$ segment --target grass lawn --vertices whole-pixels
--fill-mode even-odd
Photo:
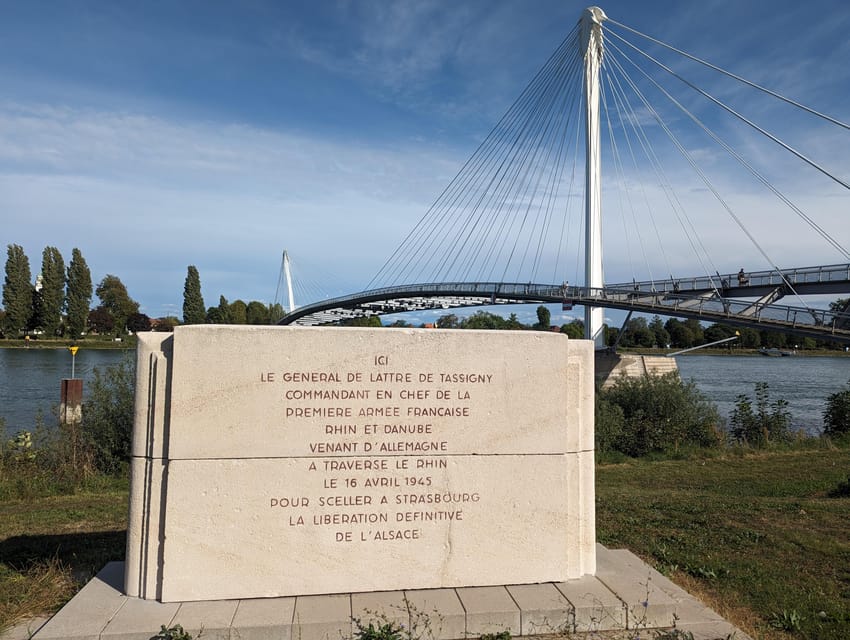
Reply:
[[[124,559],[128,487],[127,480],[103,479],[90,488],[75,494],[0,501],[0,631],[27,616],[55,611],[85,584],[107,561]]]
[[[756,638],[808,638],[821,640],[850,638],[850,497],[838,487],[850,477],[850,452],[844,450],[802,451],[687,461],[640,461],[597,467],[597,538],[605,546],[629,548]]]
[[[850,475],[850,452],[846,449],[669,461],[637,461],[597,467],[597,532],[599,541],[609,547],[631,549],[756,638],[850,639],[850,497],[839,489]],[[109,560],[123,559],[128,487],[125,480],[106,480],[73,495],[0,500],[0,630],[29,615],[54,611]]]

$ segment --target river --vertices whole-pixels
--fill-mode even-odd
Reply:
[[[822,416],[827,396],[845,387],[850,379],[850,357],[834,356],[792,357],[734,356],[690,354],[676,357],[682,379],[694,381],[698,389],[717,405],[721,415],[728,419],[738,395],[744,393],[754,400],[754,385],[758,382],[767,382],[771,400],[784,399],[788,401],[794,427],[816,435],[822,427]],[[59,401],[60,379],[71,376],[71,355],[67,349],[0,349],[0,416],[5,422],[7,434],[34,429],[37,414],[40,410],[47,426],[54,424],[53,412]],[[86,396],[86,384],[92,379],[94,367],[105,368],[133,355],[123,350],[95,350],[82,347],[76,355],[76,376],[84,379],[84,400]]]
[[[693,380],[699,390],[717,405],[720,415],[728,420],[738,395],[745,394],[755,402],[755,383],[763,382],[768,384],[769,397],[771,401],[782,399],[787,400],[794,431],[801,429],[812,435],[819,434],[823,426],[823,413],[828,396],[844,388],[850,380],[850,357],[840,356],[797,356],[785,357],[701,355],[681,355],[676,358],[681,378],[685,380]]]
[[[40,411],[46,426],[56,425],[54,413],[59,404],[61,378],[71,378],[72,358],[69,349],[13,348],[0,348],[0,417],[5,423],[7,435],[22,430],[33,430]],[[124,357],[132,357],[135,353],[119,349],[87,349],[83,345],[77,352],[75,360],[75,377],[84,379],[84,402],[86,395],[87,384],[93,379],[93,372],[96,367],[102,370],[121,361]]]

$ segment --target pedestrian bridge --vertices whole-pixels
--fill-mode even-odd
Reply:
[[[309,326],[335,324],[356,318],[407,312],[507,304],[561,304],[564,309],[585,305],[700,320],[783,332],[850,343],[850,313],[800,306],[777,305],[775,301],[793,290],[799,295],[850,293],[850,264],[825,267],[810,267],[746,274],[747,282],[738,282],[736,274],[718,274],[716,278],[701,277],[649,282],[636,282],[592,288],[558,284],[476,282],[426,283],[379,288],[317,302],[298,308],[283,318],[280,323]]]

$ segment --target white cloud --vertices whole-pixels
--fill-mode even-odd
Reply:
[[[198,265],[206,296],[268,300],[272,297],[282,248],[328,265],[331,272],[343,273],[350,288],[362,286],[417,219],[454,170],[459,160],[420,143],[416,148],[355,145],[241,125],[179,122],[153,116],[12,105],[0,107],[0,206],[8,215],[4,236],[8,242],[24,245],[32,262],[37,262],[44,245],[58,246],[69,259],[71,247],[80,247],[96,279],[108,272],[124,278],[132,295],[153,305],[181,299],[186,265]]]

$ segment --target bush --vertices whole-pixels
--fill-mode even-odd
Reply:
[[[791,415],[787,408],[788,402],[782,399],[770,403],[768,384],[761,382],[755,384],[755,413],[753,409],[753,404],[749,397],[744,394],[737,396],[735,408],[730,416],[731,434],[740,443],[755,447],[764,447],[772,443],[785,443],[791,440],[790,426],[791,420]]]
[[[600,448],[609,447],[630,456],[641,456],[651,452],[668,452],[677,450],[683,446],[714,447],[720,445],[719,416],[716,407],[699,392],[693,382],[683,382],[677,372],[660,376],[648,376],[635,378],[621,377],[612,387],[597,394],[596,414],[601,417],[601,428],[598,441]],[[622,427],[618,433],[616,428],[617,410],[605,404],[618,408],[622,413]]]
[[[826,408],[823,415],[824,423],[824,435],[838,438],[846,436],[850,433],[850,381],[846,386],[847,388],[830,395],[827,399]]]
[[[102,372],[96,368],[83,409],[82,429],[86,443],[91,452],[93,463],[97,470],[109,474],[116,473],[125,467],[130,455],[134,412],[135,376],[135,364],[131,352],[117,364],[109,367]]]

